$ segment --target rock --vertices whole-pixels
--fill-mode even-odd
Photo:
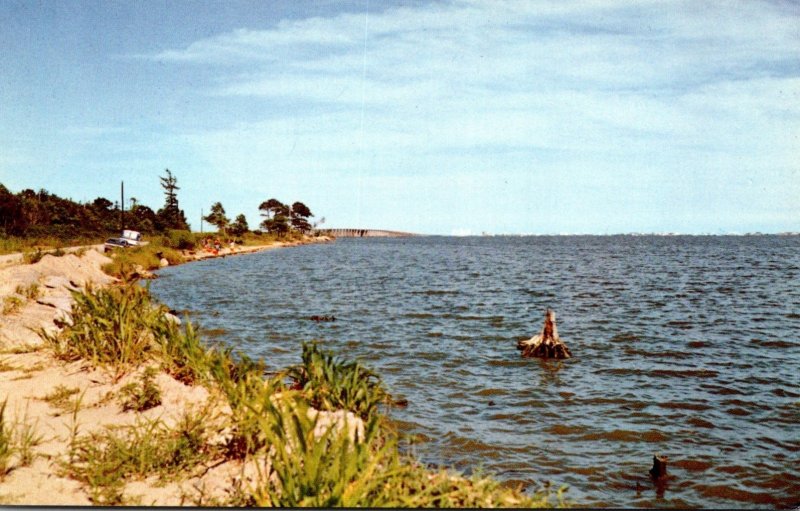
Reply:
[[[169,266],[169,261],[165,258],[162,257],[160,260],[159,265],[161,268]]]

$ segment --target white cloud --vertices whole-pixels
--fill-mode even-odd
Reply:
[[[373,176],[397,176],[421,180],[421,175],[461,176],[480,172],[517,180],[509,187],[537,187],[523,176],[545,168],[566,200],[582,178],[593,184],[586,196],[613,197],[626,182],[640,207],[648,207],[647,194],[656,189],[701,199],[699,192],[686,192],[681,180],[709,190],[708,181],[696,181],[693,176],[708,175],[732,188],[730,203],[741,198],[740,185],[730,184],[737,171],[754,173],[780,169],[772,184],[792,179],[800,127],[800,74],[798,13],[778,2],[573,2],[552,1],[532,2],[476,0],[439,3],[411,8],[393,8],[366,16],[362,13],[284,22],[265,30],[242,29],[161,52],[151,58],[210,67],[217,72],[216,81],[202,89],[211,101],[245,100],[271,114],[265,120],[200,127],[186,138],[203,160],[244,186],[267,167],[312,180],[338,176],[352,187]],[[589,169],[604,176],[592,181]]]

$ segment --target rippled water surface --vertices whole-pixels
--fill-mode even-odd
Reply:
[[[330,244],[304,246],[166,268],[152,284],[153,293],[173,308],[190,311],[211,338],[222,339],[278,368],[300,362],[300,341],[316,339],[347,358],[357,358],[381,374],[392,394],[409,400],[408,408],[390,411],[403,430],[419,434],[422,441],[412,448],[421,460],[469,471],[481,466],[504,480],[523,482],[533,489],[547,481],[569,485],[568,496],[584,505],[624,507],[642,506],[759,507],[800,506],[800,237],[425,237],[402,239],[342,239]],[[515,342],[539,332],[546,307],[556,310],[560,334],[575,357],[563,363],[520,358]],[[671,480],[656,488],[647,475],[654,452],[669,455]],[[338,321],[320,324],[309,319],[313,315],[334,315]]]

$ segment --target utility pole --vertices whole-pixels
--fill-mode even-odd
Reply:
[[[200,228],[200,232],[202,235],[203,231],[203,210],[201,207],[201,211]]]
[[[124,217],[124,181],[121,181],[121,200],[120,204],[121,204],[120,216],[121,228],[121,232],[125,230]]]

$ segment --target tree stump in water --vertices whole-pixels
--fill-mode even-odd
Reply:
[[[667,463],[669,458],[666,456],[657,455],[657,454],[653,456],[653,466],[649,472],[652,478],[656,480],[662,479],[667,476]]]
[[[565,359],[570,358],[571,354],[569,349],[559,338],[556,325],[555,314],[551,309],[547,309],[545,316],[545,322],[541,333],[527,340],[519,341],[517,348],[522,351],[521,357],[533,357],[544,358]]]

